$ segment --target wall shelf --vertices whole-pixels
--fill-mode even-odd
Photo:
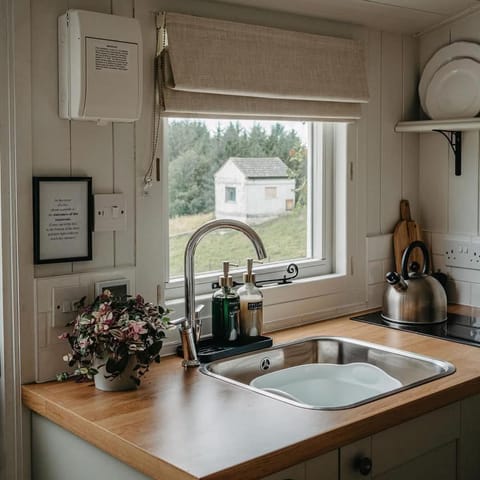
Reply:
[[[396,132],[414,133],[429,132],[436,132],[441,134],[447,139],[455,157],[455,176],[461,176],[462,148],[462,132],[476,130],[480,130],[480,118],[468,118],[466,119],[432,120],[414,121],[403,121],[398,123],[395,127]]]

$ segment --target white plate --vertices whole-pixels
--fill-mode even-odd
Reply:
[[[433,76],[431,81],[427,88],[425,104],[431,119],[469,118],[477,115],[480,110],[480,63],[473,60],[464,58],[451,61],[438,69]]]
[[[425,104],[427,88],[435,73],[440,67],[454,59],[464,57],[470,58],[480,62],[480,44],[469,42],[455,42],[438,50],[428,61],[425,66],[418,87],[419,96],[422,108],[426,114],[430,115]]]

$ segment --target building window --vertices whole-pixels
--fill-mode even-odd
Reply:
[[[265,199],[276,199],[277,197],[277,187],[265,187]]]
[[[225,201],[231,203],[235,203],[236,201],[236,187],[225,187]]]
[[[193,231],[207,221],[217,218],[232,218],[248,223],[256,230],[264,242],[268,257],[262,266],[257,267],[257,278],[271,277],[273,273],[284,273],[286,266],[293,261],[299,264],[301,277],[310,277],[332,273],[334,266],[332,255],[335,238],[334,225],[334,184],[335,130],[345,128],[345,124],[329,124],[325,123],[196,119],[174,119],[166,123],[168,166],[169,230],[169,280],[166,299],[181,297],[182,291],[180,285],[183,280],[183,255],[185,246]],[[197,293],[208,292],[224,261],[235,263],[244,269],[245,259],[256,255],[250,241],[237,231],[223,230],[210,233],[203,238],[196,251]]]

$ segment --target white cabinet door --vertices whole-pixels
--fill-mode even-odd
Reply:
[[[447,444],[460,438],[460,403],[457,402],[408,421],[378,433],[372,436],[372,459],[373,463],[372,472],[373,478],[383,478],[381,475],[426,454],[431,451]]]
[[[339,476],[339,450],[335,450],[308,461],[305,464],[306,480],[338,480]]]
[[[408,462],[380,475],[374,477],[375,480],[403,480],[407,479],[418,480],[424,479],[445,480],[456,480],[457,463],[456,458],[457,453],[456,448],[456,442],[454,441],[424,454]]]
[[[371,437],[367,437],[358,441],[341,448],[340,451],[340,465],[339,480],[358,480],[371,479],[371,473],[373,465],[371,450]]]
[[[480,476],[480,395],[467,398],[461,402],[461,435],[458,447],[458,457],[459,473],[458,480],[478,480]]]

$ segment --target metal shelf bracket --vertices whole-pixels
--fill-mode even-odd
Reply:
[[[434,129],[431,131],[437,132],[443,135],[447,140],[454,154],[455,162],[455,176],[461,176],[462,156],[462,131],[443,130],[439,129]]]

